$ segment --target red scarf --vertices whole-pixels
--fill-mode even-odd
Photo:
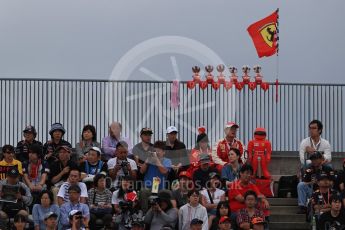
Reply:
[[[29,174],[31,179],[35,179],[37,178],[39,173],[38,170],[39,172],[39,167],[41,163],[41,160],[38,160],[36,164],[32,163],[30,165]]]

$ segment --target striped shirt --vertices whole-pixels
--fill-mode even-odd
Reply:
[[[106,189],[102,191],[99,191],[94,188],[93,188],[88,191],[88,195],[89,199],[88,198],[89,205],[96,204],[98,204],[102,202],[106,204],[111,204],[112,194],[110,190]]]

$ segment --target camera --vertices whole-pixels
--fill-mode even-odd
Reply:
[[[129,163],[127,160],[123,160],[120,164],[122,168],[127,167]]]
[[[152,151],[148,151],[148,156],[152,158],[153,157],[157,157],[157,153]]]
[[[159,204],[160,200],[158,196],[153,196],[149,197],[149,202],[150,206],[153,206]]]
[[[132,205],[132,202],[130,201],[120,201],[119,204],[120,207],[122,211],[123,211],[131,209]]]
[[[119,164],[122,168],[122,170],[124,174],[125,175],[129,175],[129,172],[127,167],[129,164],[130,163],[126,160],[122,160]]]

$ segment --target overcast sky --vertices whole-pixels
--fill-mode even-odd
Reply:
[[[191,69],[192,65],[216,64],[221,62],[241,68],[244,64],[253,65],[258,64],[262,66],[264,78],[269,81],[274,81],[277,73],[277,56],[259,59],[246,29],[252,23],[272,13],[276,8],[280,7],[280,35],[279,80],[283,82],[303,82],[344,83],[345,51],[345,1],[341,0],[326,1],[316,0],[263,1],[241,0],[237,1],[223,0],[204,1],[200,0],[177,0],[173,1],[155,0],[126,1],[80,0],[60,0],[56,1],[36,0],[28,1],[0,0],[0,78],[30,78],[135,79],[176,79],[189,80],[192,74]]]

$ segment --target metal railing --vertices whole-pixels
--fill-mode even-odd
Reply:
[[[79,140],[84,124],[92,124],[96,126],[98,142],[108,134],[108,125],[113,121],[120,121],[123,125],[123,134],[130,137],[133,143],[139,142],[139,132],[142,127],[151,127],[154,131],[153,140],[165,139],[165,128],[174,124],[179,130],[180,139],[186,143],[187,147],[192,148],[195,144],[198,126],[205,125],[210,139],[213,143],[224,136],[223,127],[226,122],[234,120],[240,125],[238,136],[246,144],[252,137],[253,130],[258,126],[262,126],[266,128],[274,150],[281,151],[292,151],[297,150],[301,140],[308,136],[308,123],[313,119],[320,119],[324,125],[324,130],[322,136],[330,141],[334,151],[343,151],[345,139],[343,133],[345,126],[343,120],[345,114],[343,107],[345,100],[344,91],[345,85],[319,84],[295,84],[279,83],[278,88],[278,102],[276,102],[276,88],[274,84],[270,84],[270,89],[265,92],[259,88],[253,91],[246,87],[240,91],[233,88],[228,91],[222,87],[216,91],[210,86],[202,91],[198,86],[192,90],[187,89],[186,82],[179,82],[179,92],[180,104],[176,109],[172,108],[170,103],[172,82],[136,81],[108,81],[88,80],[0,79],[0,98],[1,108],[0,119],[1,131],[0,144],[16,144],[22,137],[22,130],[26,125],[31,124],[35,126],[38,132],[38,139],[43,142],[48,141],[50,125],[55,122],[62,122],[66,130],[65,139],[72,143],[73,148]]]

